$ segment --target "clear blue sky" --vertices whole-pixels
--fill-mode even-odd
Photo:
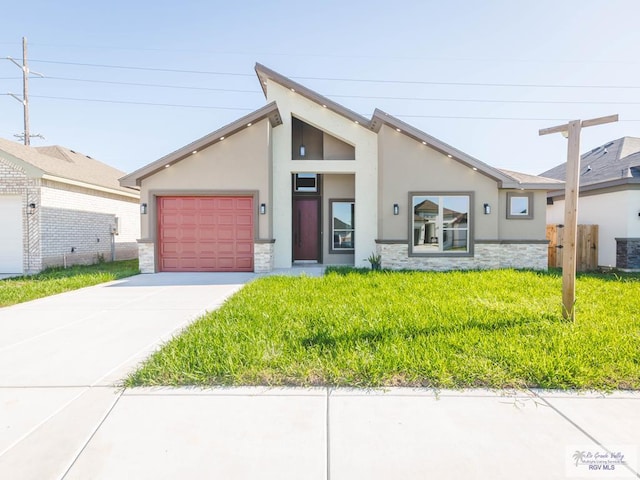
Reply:
[[[21,58],[21,37],[28,38],[30,68],[47,76],[30,80],[31,132],[44,135],[46,140],[32,139],[32,146],[58,144],[85,153],[128,173],[266,104],[252,67],[257,61],[368,117],[377,107],[493,166],[537,174],[566,160],[566,141],[558,134],[540,137],[537,130],[577,118],[584,119],[619,113],[621,122],[583,129],[581,152],[622,136],[640,136],[640,2],[636,0],[541,0],[526,2],[509,0],[465,1],[258,1],[228,2],[208,1],[99,1],[19,1],[3,5],[0,38],[0,57]],[[22,131],[22,106],[13,98],[0,94],[0,137],[12,139]],[[0,93],[21,94],[21,71],[8,60],[0,60]],[[183,105],[194,107],[146,105],[119,102]],[[198,71],[207,73],[166,72],[157,69]]]

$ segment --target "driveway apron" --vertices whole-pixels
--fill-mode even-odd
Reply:
[[[164,273],[137,276],[0,309],[0,478],[31,479],[62,479],[88,441],[122,395],[118,383],[158,346],[206,311],[215,309],[256,275],[231,273]]]

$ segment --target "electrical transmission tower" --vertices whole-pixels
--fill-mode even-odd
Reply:
[[[5,57],[12,62],[22,70],[23,80],[23,93],[22,97],[12,93],[7,94],[11,96],[23,104],[24,120],[24,132],[15,136],[24,139],[24,145],[30,145],[30,137],[36,137],[43,138],[41,134],[30,135],[29,112],[28,82],[30,73],[43,77],[45,76],[37,72],[33,72],[29,70],[27,60],[27,38],[23,36],[22,41],[23,55],[21,64],[11,57]]]

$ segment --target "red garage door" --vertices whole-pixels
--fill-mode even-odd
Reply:
[[[253,271],[253,197],[158,197],[159,269],[163,271]]]

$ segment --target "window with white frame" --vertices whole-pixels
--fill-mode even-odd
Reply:
[[[531,192],[526,193],[514,192],[507,192],[507,219],[533,219],[533,193]]]
[[[355,204],[353,200],[330,200],[331,220],[331,227],[332,241],[330,249],[332,253],[336,253],[347,252],[351,253],[354,251],[355,231]]]
[[[410,255],[451,254],[471,254],[471,243],[469,225],[472,197],[471,193],[413,193],[409,195],[412,208],[412,214],[410,238]]]

